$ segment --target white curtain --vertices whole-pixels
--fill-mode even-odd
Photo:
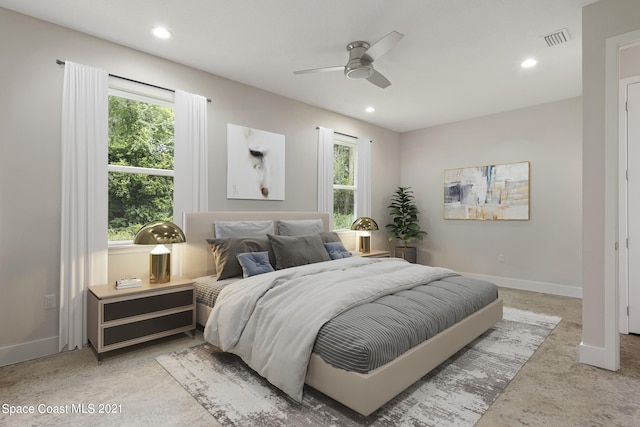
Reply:
[[[175,128],[174,179],[174,222],[182,228],[183,213],[208,211],[208,176],[207,121],[207,99],[203,96],[191,94],[177,89],[175,95]]]
[[[317,191],[318,199],[317,208],[318,212],[326,212],[330,214],[330,229],[333,229],[332,219],[333,217],[333,180],[334,154],[333,141],[334,131],[331,129],[320,127],[319,130],[318,155],[318,179],[317,183],[318,187]]]
[[[360,217],[366,216],[371,217],[371,140],[364,138],[358,138],[358,179],[357,202],[357,216]]]
[[[62,190],[59,341],[59,350],[81,348],[87,341],[86,322],[86,289],[89,285],[106,283],[108,258],[107,213],[108,198],[107,194],[108,132],[107,128],[108,114],[108,75],[105,71],[66,61],[64,76],[61,135],[62,155]]]

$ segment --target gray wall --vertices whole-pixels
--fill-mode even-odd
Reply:
[[[420,261],[486,277],[502,285],[577,297],[581,296],[581,97],[571,99],[430,128],[403,134],[401,148],[401,184],[413,187],[422,216],[421,226],[430,234],[418,245]],[[517,162],[530,160],[530,221],[475,221],[443,219],[443,170],[455,168]],[[504,264],[497,261],[500,254],[504,254]]]
[[[59,281],[61,172],[60,167],[60,130],[63,69],[54,63],[56,59],[69,60],[104,69],[111,73],[171,88],[178,88],[209,97],[213,101],[209,107],[209,210],[316,210],[317,126],[329,127],[341,132],[371,138],[374,142],[372,149],[372,202],[374,218],[386,218],[387,199],[399,182],[399,134],[200,71],[0,8],[0,94],[0,122],[2,150],[0,163],[0,365],[57,352],[58,309],[44,310],[44,294],[58,294]],[[233,123],[286,135],[286,201],[226,200],[226,123]],[[127,270],[134,264],[146,273],[147,255],[138,253],[110,254],[109,279],[136,272]],[[387,242],[381,234],[374,236],[374,248],[387,248]]]

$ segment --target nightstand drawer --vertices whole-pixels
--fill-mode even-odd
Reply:
[[[186,327],[192,327],[193,317],[193,312],[190,310],[182,312],[158,317],[116,326],[110,327],[104,329],[103,344],[105,347],[111,345],[131,340],[142,337],[149,336],[165,331],[177,328]]]
[[[142,296],[138,298],[105,304],[103,315],[103,322],[107,322],[111,321],[160,311],[185,306],[190,306],[193,302],[193,289],[183,291],[152,296],[148,297]]]

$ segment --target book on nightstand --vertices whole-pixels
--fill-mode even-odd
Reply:
[[[116,280],[116,289],[124,289],[140,287],[142,286],[142,281],[141,279],[137,279],[133,278],[135,279],[122,279]]]

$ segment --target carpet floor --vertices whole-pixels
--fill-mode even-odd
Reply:
[[[219,352],[214,346],[204,344],[157,357],[157,361],[221,424],[227,426],[253,425],[286,426],[326,425],[353,426],[401,426],[406,425],[473,426],[556,326],[560,318],[505,307],[504,319],[437,368],[370,416],[362,416],[309,387],[305,387],[305,394],[302,404],[296,403],[251,370],[236,356]]]

